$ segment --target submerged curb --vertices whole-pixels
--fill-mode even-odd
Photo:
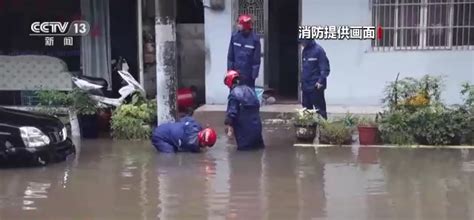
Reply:
[[[414,148],[435,149],[474,149],[474,146],[468,145],[443,146],[427,145],[375,145],[337,145],[317,144],[296,143],[292,146],[297,147],[314,147],[318,148],[333,147],[357,147],[378,148],[400,148],[398,149],[407,148]]]

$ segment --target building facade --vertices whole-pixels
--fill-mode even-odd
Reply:
[[[226,7],[221,12],[205,7],[205,43],[207,51],[206,60],[206,104],[226,104],[226,95],[228,91],[221,82],[226,69],[226,59],[230,36],[235,22],[235,15],[249,7],[248,12],[256,14],[257,23],[263,23],[262,41],[263,48],[262,67],[258,82],[281,91],[287,88],[298,88],[297,77],[299,70],[294,61],[299,59],[298,47],[296,43],[298,25],[337,26],[345,25],[352,26],[383,26],[383,36],[381,40],[317,40],[324,48],[330,60],[331,68],[326,95],[327,104],[358,105],[380,105],[384,87],[387,82],[395,80],[398,73],[403,77],[419,77],[426,74],[445,76],[444,81],[445,86],[442,98],[448,105],[460,102],[460,85],[464,82],[474,83],[474,2],[461,1],[401,0],[363,0],[359,1],[347,0],[326,1],[322,0],[303,0],[292,2],[293,7],[283,1],[253,0],[240,0],[236,1],[226,0]],[[292,27],[296,32],[289,31]]]

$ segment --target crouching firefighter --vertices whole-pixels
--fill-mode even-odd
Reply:
[[[302,52],[302,75],[301,79],[302,97],[302,104],[304,108],[311,109],[317,108],[318,112],[323,118],[327,119],[325,95],[324,93],[327,86],[327,78],[330,72],[330,65],[324,49],[312,39],[300,39],[299,42],[304,48]]]
[[[260,115],[260,103],[253,88],[239,83],[239,73],[233,70],[228,71],[224,80],[225,85],[230,88],[230,93],[228,97],[228,102],[225,122],[227,133],[230,136],[233,132],[237,145],[237,150],[250,150],[264,148],[264,142],[262,136],[262,125]]]
[[[203,128],[196,120],[189,116],[185,116],[180,121],[172,123],[166,123],[158,126],[153,129],[152,138],[152,144],[158,151],[164,153],[187,152],[192,152],[196,153],[211,147],[215,144],[217,137],[216,132],[211,128]]]

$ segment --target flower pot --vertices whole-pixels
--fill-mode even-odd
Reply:
[[[99,129],[100,131],[104,131],[106,132],[110,130],[110,126],[111,114],[110,110],[103,110],[99,112],[98,119],[98,123]]]
[[[295,124],[296,136],[297,139],[301,141],[313,141],[316,136],[316,131],[317,125],[301,125]]]
[[[96,114],[92,114],[94,115],[78,115],[79,127],[80,127],[81,137],[86,138],[97,138],[99,133],[98,119],[98,115]]]
[[[377,142],[378,127],[372,127],[358,126],[359,138],[360,145],[375,145]]]

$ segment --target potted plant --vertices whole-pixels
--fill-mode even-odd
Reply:
[[[375,145],[377,142],[378,126],[375,120],[371,118],[365,117],[364,117],[359,120],[357,128],[358,128],[359,137],[359,141],[361,145]]]
[[[37,92],[37,95],[39,106],[43,106],[48,108],[48,112],[53,113],[59,107],[66,107],[71,109],[76,112],[78,119],[82,138],[97,138],[99,133],[98,126],[97,114],[98,110],[97,103],[90,98],[86,93],[76,88],[70,92],[66,92],[51,90],[45,90]]]
[[[296,131],[296,137],[298,140],[305,141],[313,141],[316,136],[316,129],[319,121],[321,120],[319,115],[316,110],[315,110],[303,108],[297,110],[297,114],[294,118],[294,124]]]
[[[326,121],[322,122],[320,127],[319,142],[322,144],[340,145],[347,144],[352,144],[352,128],[343,120],[339,120],[337,121]]]
[[[98,122],[99,130],[105,132],[111,131],[110,130],[110,123],[112,114],[111,109],[107,108],[102,108],[104,109],[99,109],[98,114]]]
[[[88,94],[78,89],[74,89],[70,94],[71,104],[72,109],[76,112],[79,123],[81,133],[81,137],[86,138],[97,138],[99,134],[98,113],[98,108],[97,103],[88,96]]]

